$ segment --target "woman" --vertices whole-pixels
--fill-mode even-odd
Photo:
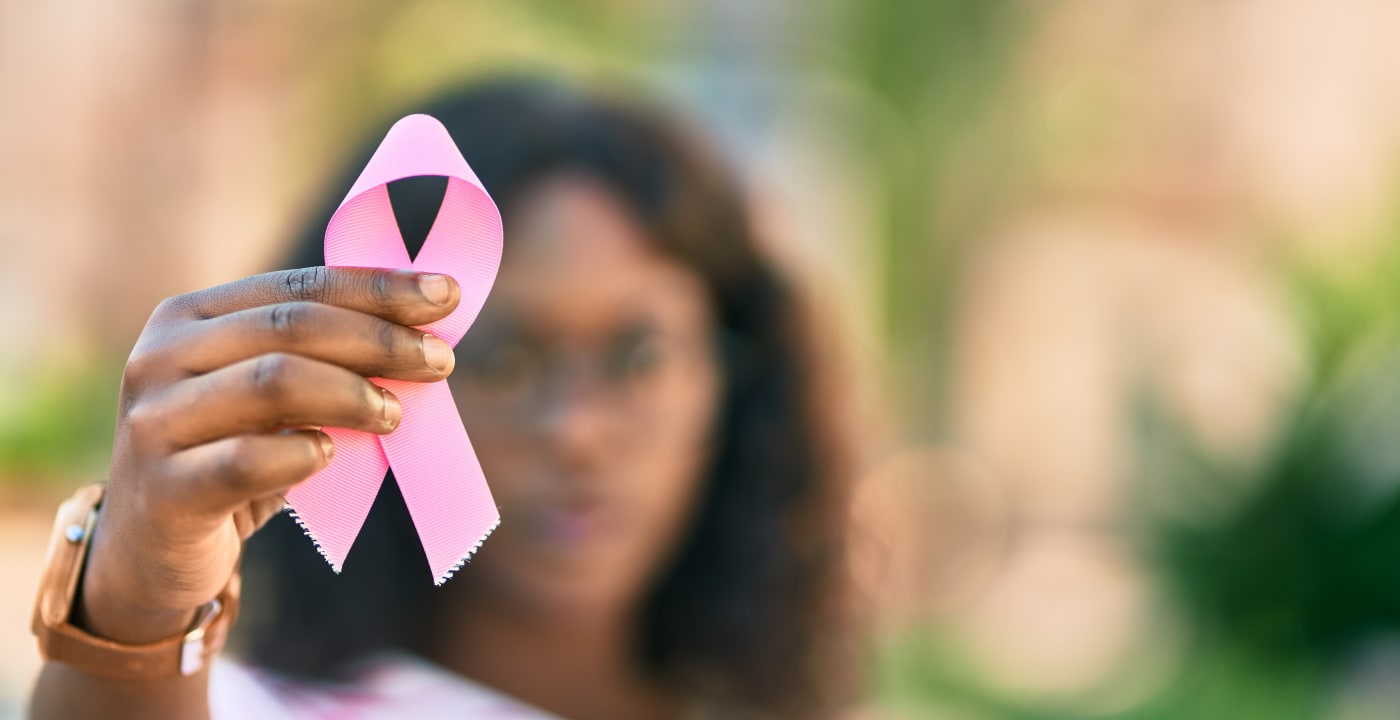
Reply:
[[[737,185],[699,144],[652,111],[538,82],[509,80],[454,94],[420,109],[443,121],[502,211],[507,234],[500,275],[480,316],[451,358],[409,328],[449,313],[461,292],[450,279],[399,272],[318,268],[259,276],[164,302],[136,345],[124,380],[112,470],[71,619],[75,626],[118,643],[149,643],[184,632],[197,609],[221,592],[243,557],[242,664],[219,663],[211,696],[208,671],[150,682],[111,680],[53,661],[47,662],[32,704],[36,717],[112,717],[112,707],[151,717],[251,716],[430,717],[501,711],[577,718],[822,717],[837,708],[851,680],[843,557],[843,457],[793,292],[758,251]],[[285,490],[324,465],[332,446],[323,425],[389,433],[400,418],[396,399],[363,380],[367,376],[431,382],[447,376],[502,515],[502,523],[465,569],[435,589],[397,488],[387,481],[341,575],[333,575],[281,509]],[[410,252],[422,243],[442,194],[441,180],[409,179],[390,188]],[[298,248],[294,267],[321,266],[320,239],[330,205]]]

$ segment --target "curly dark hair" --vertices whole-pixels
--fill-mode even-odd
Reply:
[[[716,311],[716,340],[725,380],[715,446],[696,521],[675,560],[656,580],[646,610],[638,661],[660,682],[687,697],[765,716],[820,718],[848,698],[854,668],[845,578],[846,448],[827,405],[808,323],[794,289],[759,250],[740,186],[711,150],[658,110],[629,100],[570,89],[539,79],[510,78],[455,91],[414,109],[441,119],[506,216],[533,185],[562,173],[582,173],[605,183],[632,210],[662,251],[701,278]],[[335,577],[285,513],[249,541],[243,565],[248,596],[238,639],[252,664],[296,676],[329,679],[349,662],[382,650],[422,648],[436,610],[434,590],[410,518],[391,475],[377,499],[343,574]],[[431,226],[445,181],[413,179],[391,185],[391,197],[412,253]],[[322,265],[321,237],[338,195],[323,206],[290,259],[292,267]]]

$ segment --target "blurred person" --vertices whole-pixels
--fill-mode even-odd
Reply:
[[[824,717],[840,714],[854,690],[854,640],[845,574],[845,453],[798,297],[757,246],[740,188],[709,149],[655,109],[538,80],[505,79],[446,95],[418,109],[442,120],[502,211],[507,235],[500,274],[482,312],[453,355],[412,328],[448,314],[461,295],[454,280],[409,272],[319,267],[326,206],[297,247],[289,269],[170,299],[159,305],[127,361],[111,469],[68,622],[96,637],[125,647],[180,637],[242,570],[242,617],[231,641],[242,658],[217,660],[193,675],[122,681],[50,659],[31,699],[35,718],[566,717],[578,719]],[[503,519],[468,565],[436,589],[401,496],[389,475],[341,575],[334,575],[283,509],[286,490],[325,465],[334,450],[324,425],[390,433],[400,418],[397,400],[365,377],[429,382],[447,377]],[[417,177],[390,185],[391,200],[412,253],[432,225],[445,180]]]

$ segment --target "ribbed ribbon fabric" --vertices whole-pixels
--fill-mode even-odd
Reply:
[[[390,130],[327,225],[324,255],[328,266],[399,268],[450,275],[463,291],[459,306],[447,317],[419,328],[455,345],[475,320],[497,275],[502,249],[502,227],[499,211],[439,120],[422,114],[403,117]],[[467,561],[499,523],[499,514],[446,382],[414,383],[376,378],[371,381],[395,394],[402,404],[402,424],[384,436],[337,428],[324,428],[336,443],[332,463],[287,493],[287,501],[295,518],[338,574],[391,466],[416,528],[436,584],[441,585]],[[448,182],[440,210],[420,252],[411,260],[398,228],[387,191],[388,182],[413,176],[447,176]]]

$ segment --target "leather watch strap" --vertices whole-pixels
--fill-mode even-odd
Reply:
[[[219,597],[199,609],[194,625],[185,633],[149,644],[133,645],[115,642],[95,636],[71,624],[70,620],[87,550],[104,490],[103,485],[90,485],[81,489],[60,507],[46,558],[32,624],[42,656],[71,665],[93,675],[123,680],[156,680],[197,673],[223,646],[237,613],[240,584],[240,577],[235,573]]]

